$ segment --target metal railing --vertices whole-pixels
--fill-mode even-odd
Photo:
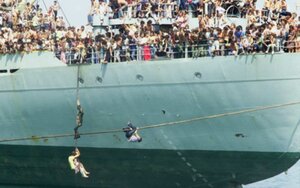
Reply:
[[[166,47],[164,50],[159,49],[153,46],[136,46],[136,48],[129,48],[129,47],[121,49],[108,49],[102,48],[98,50],[91,49],[88,53],[83,50],[80,51],[72,50],[64,52],[60,52],[56,51],[55,54],[56,57],[65,63],[70,65],[83,63],[84,64],[112,63],[122,62],[145,61],[167,60],[185,58],[199,58],[203,57],[226,56],[233,56],[249,54],[264,53],[277,53],[300,52],[300,41],[286,41],[276,44],[272,44],[260,46],[254,45],[246,47],[238,47],[234,50],[225,43],[205,45],[184,45],[178,44],[171,46]]]
[[[228,7],[225,12],[226,17],[240,17],[241,15],[241,11],[240,7],[239,7],[235,5],[232,5]]]
[[[112,9],[102,14],[96,12],[94,13],[94,17],[96,16],[101,18],[108,17],[111,19],[128,18],[128,19],[135,18],[152,18],[163,19],[161,18],[173,19],[177,17],[175,14],[179,12],[174,11],[174,7],[179,5],[177,5],[177,4],[173,2],[174,3],[158,3],[157,5],[157,9],[156,11],[152,11],[149,9],[143,9],[139,6],[142,6],[142,3],[133,4],[125,5],[116,9]],[[205,16],[203,15],[208,15],[215,16],[217,12],[216,8],[215,7],[209,8],[207,6],[203,6],[201,10],[195,7],[195,4],[191,4],[187,3],[185,7],[187,8],[183,9],[177,9],[180,10],[187,11],[187,14],[191,17],[197,17],[198,15]],[[241,14],[241,7],[237,4],[233,3],[228,7],[227,6],[224,13],[228,16],[231,17],[239,17]]]

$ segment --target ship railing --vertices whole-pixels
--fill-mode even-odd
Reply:
[[[300,40],[288,40],[290,41],[286,41],[282,42],[281,49],[282,50],[286,51],[284,52],[289,52],[293,53],[300,52]]]
[[[262,24],[268,22],[270,20],[275,21],[277,24],[280,19],[280,16],[281,12],[278,12],[276,13],[270,10],[264,9],[260,9],[262,10],[256,10],[259,14],[255,17],[257,18],[257,22],[258,24]]]
[[[159,9],[154,12],[149,9],[142,9],[141,7],[143,3],[142,2],[138,2],[138,3],[123,5],[123,6],[116,9],[112,9],[104,14],[94,13],[94,16],[101,16],[99,17],[107,16],[111,18],[111,19],[128,18],[146,18],[150,16],[155,14],[160,18],[167,18],[168,14],[173,15],[175,15],[173,13],[174,7],[178,5],[174,2],[168,3],[159,3],[157,4],[158,8]],[[168,8],[169,10],[169,11],[167,10]],[[175,18],[174,16],[172,17]]]
[[[92,17],[89,18],[91,23],[93,22],[92,20],[100,18],[100,24],[106,25],[104,23],[106,19],[104,18],[106,17],[117,20],[121,18],[124,22],[127,19],[134,19],[134,18],[138,19],[151,18],[158,22],[162,19],[169,19],[170,21],[177,18],[177,11],[173,11],[176,6],[180,6],[176,3],[172,2],[170,3],[158,3],[158,9],[154,12],[148,9],[144,10],[139,8],[142,3],[131,4],[125,5],[117,9],[109,11],[105,13],[99,13],[95,12]],[[186,11],[190,18],[195,18],[199,16],[209,15],[213,17],[217,15],[218,10],[215,10],[215,8],[208,8],[208,5],[204,5],[201,9],[197,9],[195,4],[191,3],[186,3],[185,7],[187,7],[182,11]],[[230,17],[240,17],[241,13],[241,8],[239,4],[239,0],[232,2],[228,7],[223,7],[225,10],[224,15]]]
[[[88,51],[82,51],[68,50],[64,53],[56,51],[55,56],[68,65],[79,64],[81,63],[86,64],[108,63],[127,62],[153,61],[162,60],[169,60],[174,59],[195,58],[207,57],[222,56],[233,56],[249,54],[260,53],[283,53],[287,52],[291,53],[300,52],[300,41],[290,40],[292,41],[287,41],[281,43],[283,44],[278,43],[270,46],[268,52],[264,51],[269,47],[267,46],[257,52],[256,46],[241,47],[234,50],[227,45],[229,44],[221,43],[217,46],[213,44],[207,45],[187,45],[177,44],[170,46],[166,46],[164,49],[149,45],[137,46],[126,46],[122,48],[116,49],[108,49],[102,48],[98,50],[93,49]]]
[[[240,17],[241,15],[241,8],[239,6],[235,5],[232,5],[228,7],[225,12],[226,17]]]

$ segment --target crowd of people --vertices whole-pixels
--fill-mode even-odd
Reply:
[[[241,3],[234,0],[181,0],[177,1],[169,0],[112,0],[108,2],[101,0],[91,0],[90,18],[103,20],[107,16],[111,19],[123,17],[136,18],[137,22],[133,24],[124,24],[117,27],[106,27],[106,34],[93,32],[92,23],[77,28],[73,27],[67,27],[63,17],[59,16],[60,8],[59,3],[55,0],[46,12],[37,3],[26,3],[22,7],[19,3],[26,0],[0,0],[0,54],[23,52],[29,52],[37,50],[46,50],[55,51],[56,56],[65,63],[77,63],[82,61],[91,63],[148,60],[163,58],[176,58],[227,55],[236,55],[248,53],[273,53],[277,51],[292,52],[299,51],[299,17],[294,13],[288,12],[285,0],[265,0],[263,10],[256,10],[256,0],[246,0]],[[243,27],[228,22],[224,14],[225,8],[238,4],[241,16],[247,20],[247,26]],[[197,16],[198,27],[190,28],[188,20],[192,16],[188,10],[198,10]],[[171,26],[159,26],[154,19],[146,18],[155,18],[155,14],[159,20],[161,17],[173,19]],[[150,10],[155,13],[143,12],[145,6],[151,6]],[[175,7],[177,11],[169,11]],[[169,6],[174,6],[170,10]]]
[[[55,42],[56,37],[55,35],[61,30],[67,28],[63,17],[57,15],[60,8],[57,1],[54,1],[53,5],[45,12],[43,12],[41,7],[37,4],[31,3],[24,0],[2,0],[0,8],[0,54],[23,52],[30,52],[34,50],[52,50]]]
[[[92,15],[96,14],[102,16],[107,15],[112,18],[153,18],[154,20],[158,20],[164,18],[172,19],[177,17],[179,11],[185,11],[191,13],[192,16],[205,15],[213,16],[219,13],[223,13],[231,7],[232,13],[239,13],[245,16],[249,9],[255,9],[256,0],[247,0],[243,1],[239,0],[111,0],[107,3],[103,0],[91,0],[92,6],[90,13]]]

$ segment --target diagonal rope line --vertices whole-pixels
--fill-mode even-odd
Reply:
[[[62,13],[64,17],[68,24],[68,26],[72,26],[71,25],[66,15],[65,14],[64,10],[63,9],[58,0],[57,3],[58,3]]]
[[[281,104],[266,106],[260,106],[256,108],[254,108],[243,110],[237,111],[218,114],[212,115],[204,116],[188,119],[178,121],[168,122],[163,123],[144,126],[139,128],[139,130],[155,128],[170,126],[172,126],[182,124],[188,126],[184,123],[187,123],[205,120],[212,119],[214,119],[227,116],[231,116],[248,113],[267,110],[272,109],[276,109],[290,106],[299,105],[300,101],[296,101],[296,102],[285,103]],[[5,142],[21,141],[28,140],[44,139],[57,138],[61,138],[74,136],[75,135],[71,133],[69,134],[48,135],[46,136],[37,136],[18,138],[6,139],[2,139],[1,138],[0,143]],[[122,132],[124,131],[121,129],[112,129],[110,130],[101,131],[89,132],[81,133],[80,136],[87,135],[95,135],[111,133]]]

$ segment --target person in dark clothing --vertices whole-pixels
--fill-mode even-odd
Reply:
[[[141,142],[142,140],[142,139],[138,134],[137,132],[138,128],[134,126],[133,126],[131,122],[128,122],[127,127],[123,128],[123,132],[125,132],[125,135],[128,141],[131,142]]]
[[[78,128],[82,126],[83,120],[83,114],[84,116],[83,108],[81,107],[79,99],[77,99],[77,109],[76,124],[77,125],[74,129],[75,132],[74,139],[76,139],[80,138],[80,135],[78,131]]]

